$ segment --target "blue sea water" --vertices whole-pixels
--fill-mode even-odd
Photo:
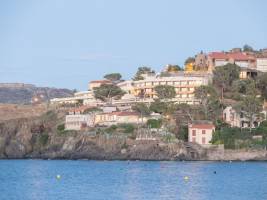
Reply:
[[[169,200],[177,199],[186,200],[267,200],[267,162],[161,162],[121,161],[90,161],[42,160],[0,160],[0,200],[85,200],[89,199],[96,200],[156,200],[160,199]],[[183,178],[187,176],[187,181]],[[58,174],[61,178],[57,179]]]

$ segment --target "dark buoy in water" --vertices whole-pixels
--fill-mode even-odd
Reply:
[[[218,172],[215,171],[212,173],[216,174]]]

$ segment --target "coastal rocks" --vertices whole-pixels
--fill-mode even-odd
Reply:
[[[93,136],[87,135],[81,132],[71,131],[63,133],[58,133],[56,128],[58,124],[62,123],[63,117],[51,113],[42,118],[38,118],[18,119],[6,121],[0,124],[0,158],[6,158],[10,159],[25,158],[58,159],[83,159],[106,160],[267,160],[267,151],[263,150],[225,150],[216,146],[208,148],[204,148],[197,144],[188,143],[180,141],[169,143],[157,140],[146,141],[135,140],[124,137],[116,137],[116,135],[99,135]]]
[[[8,145],[5,150],[5,154],[7,158],[23,158],[26,152],[26,149],[24,145],[23,144],[16,140],[11,140],[9,144]]]

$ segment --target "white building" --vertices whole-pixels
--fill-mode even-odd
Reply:
[[[190,142],[197,143],[203,146],[206,146],[211,144],[211,142],[212,136],[215,130],[215,126],[210,122],[206,122],[205,121],[201,122],[193,122],[193,123],[188,125],[188,141]]]
[[[122,90],[126,92],[126,94],[132,94],[134,88],[133,87],[133,81],[129,80],[127,81],[123,81],[118,83],[117,86],[121,88]]]
[[[134,95],[138,96],[142,96],[145,98],[150,98],[154,99],[157,98],[157,94],[155,90],[154,89],[155,86],[162,85],[169,85],[174,87],[175,88],[176,96],[173,100],[179,103],[197,104],[199,100],[194,97],[194,93],[196,88],[202,85],[208,85],[211,79],[212,78],[210,74],[192,74],[183,72],[179,72],[181,73],[178,73],[174,76],[167,77],[153,76],[146,77],[144,80],[134,81],[133,84],[134,91]]]
[[[81,114],[78,114],[74,115],[66,115],[65,122],[65,130],[80,130],[87,127],[92,127],[94,126],[94,122],[95,118],[94,114],[84,114],[86,115]]]
[[[257,58],[256,65],[257,70],[263,72],[267,72],[267,57],[263,58]]]
[[[248,128],[249,128],[250,124],[249,119],[242,113],[240,113],[236,112],[236,110],[230,106],[229,106],[225,108],[223,112],[223,117],[224,121],[230,125],[231,127]],[[253,121],[252,128],[254,128],[258,126],[259,124],[263,119],[259,119],[259,118],[255,116]],[[264,111],[262,113],[266,118],[266,112]]]

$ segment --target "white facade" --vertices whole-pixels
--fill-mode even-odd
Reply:
[[[133,86],[135,91],[135,95],[137,96],[142,95],[146,98],[153,98],[151,99],[157,98],[157,94],[153,87],[155,87],[159,85],[169,85],[174,87],[176,92],[176,97],[172,100],[178,103],[198,104],[199,100],[194,98],[194,94],[195,88],[196,88],[202,85],[208,85],[211,80],[212,76],[209,74],[191,74],[182,72],[174,76],[168,77],[152,76],[148,77],[143,80],[135,81],[133,82]]]
[[[95,118],[93,114],[83,115],[80,114],[76,115],[66,115],[65,122],[65,129],[68,130],[81,130],[83,128],[88,127],[92,127],[94,126],[94,122]]]
[[[223,59],[216,59],[214,63],[215,65],[215,67],[226,65],[228,62],[227,60]]]
[[[249,128],[250,124],[249,119],[245,117],[242,113],[238,113],[230,106],[229,106],[224,109],[223,114],[224,121],[230,125],[231,127],[248,128]],[[258,126],[260,121],[263,121],[256,118],[258,117],[254,117],[254,121],[252,125],[252,128],[254,128]],[[265,117],[263,118],[266,118],[266,112],[264,111],[262,113]]]
[[[257,58],[257,63],[256,67],[257,65],[257,70],[263,72],[267,72],[267,58]]]
[[[131,94],[133,90],[133,81],[129,80],[128,81],[124,81],[117,84],[117,86],[121,88],[122,90],[126,92],[126,94]]]
[[[244,68],[248,68],[249,66],[249,62],[247,61],[235,61],[235,64],[239,66],[240,67]]]
[[[215,126],[211,124],[190,124],[188,127],[188,141],[193,143],[197,143],[204,146],[209,145],[211,144],[212,136],[215,130]]]

